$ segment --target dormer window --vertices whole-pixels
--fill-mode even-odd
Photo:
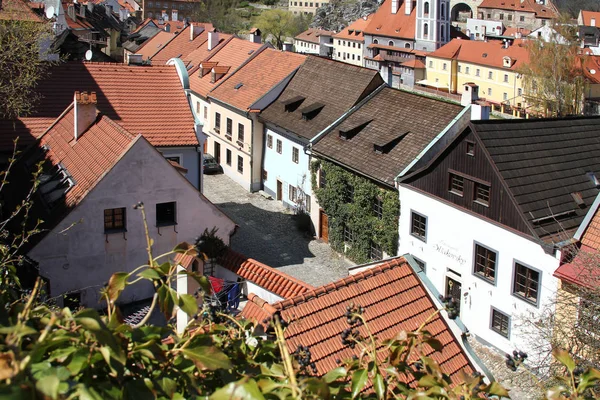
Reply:
[[[302,103],[305,99],[304,97],[300,96],[296,96],[289,99],[281,101],[281,102],[284,106],[285,111],[288,112],[292,112],[296,110]]]
[[[506,56],[504,56],[503,59],[503,67],[508,68],[510,68],[512,64],[512,61],[510,57]]]
[[[301,110],[303,120],[310,120],[317,116],[322,109],[323,109],[324,105],[323,103],[318,103],[318,102],[310,105],[306,107]]]

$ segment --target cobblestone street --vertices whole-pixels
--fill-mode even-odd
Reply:
[[[293,215],[280,203],[274,200],[269,200],[257,193],[249,193],[225,175],[204,175],[204,195],[240,226],[238,232],[233,236],[231,246],[234,250],[287,273],[314,286],[320,286],[348,275],[347,268],[352,264],[340,257],[325,243],[307,237],[296,229]]]

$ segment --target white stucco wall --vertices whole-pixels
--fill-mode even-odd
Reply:
[[[298,140],[293,140],[267,127],[265,141],[264,168],[267,172],[267,179],[263,181],[264,185],[264,190],[275,198],[277,193],[277,181],[282,182],[282,199],[276,199],[282,201],[286,206],[291,207],[294,205],[290,198],[289,185],[302,189],[306,195],[313,197],[312,193],[310,169],[310,158],[304,151],[304,145]],[[293,148],[298,149],[298,163],[294,163],[292,159]],[[280,155],[277,151],[277,140],[282,141],[282,151]],[[272,136],[272,148],[267,147],[268,139],[268,135]]]
[[[399,223],[399,245],[398,254],[408,253],[426,263],[426,274],[439,292],[445,294],[447,276],[462,284],[460,318],[472,333],[505,352],[511,352],[516,348],[526,351],[533,338],[524,336],[521,325],[523,316],[536,316],[542,304],[548,304],[557,291],[557,279],[552,276],[559,263],[558,256],[547,255],[540,245],[518,234],[416,191],[402,184],[399,191],[401,210]],[[512,294],[513,275],[515,261],[540,271],[541,275],[539,306],[537,307]],[[473,274],[475,242],[497,252],[496,269],[496,284],[491,284]],[[490,329],[491,307],[511,316],[510,337],[507,339]],[[410,234],[410,222],[412,210],[427,217],[426,243]]]
[[[198,152],[196,146],[189,146],[187,147],[161,147],[157,149],[166,157],[172,157],[176,156],[179,157],[181,165],[188,170],[184,175],[193,186],[197,189],[200,187],[200,159],[201,155]]]
[[[27,254],[40,263],[40,274],[50,280],[51,297],[70,291],[82,291],[82,305],[100,308],[98,292],[114,272],[128,271],[147,263],[146,242],[141,212],[131,207],[139,201],[144,202],[150,235],[154,241],[153,254],[158,255],[170,250],[179,243],[184,241],[191,242],[207,228],[218,227],[218,235],[227,243],[235,224],[206,199],[143,138],[139,138],[131,148],[74,210],[70,213]],[[104,209],[126,207],[126,233],[104,234]],[[177,225],[156,228],[156,203],[176,201]],[[147,298],[153,294],[152,285],[134,284],[126,289],[119,300],[124,303]]]
[[[248,294],[253,293],[257,295],[262,299],[266,301],[270,304],[273,304],[279,301],[283,300],[283,298],[267,290],[253,282],[249,280],[244,280],[244,284],[242,286],[242,293],[247,296]],[[224,279],[231,281],[237,281],[239,276],[233,272],[221,266],[217,265],[214,272],[214,276],[219,278]]]

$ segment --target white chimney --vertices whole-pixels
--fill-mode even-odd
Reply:
[[[75,92],[74,99],[74,139],[76,140],[95,122],[97,115],[97,109],[96,107],[97,103],[96,92],[91,92],[88,96],[88,92]]]
[[[288,42],[284,42],[283,45],[282,49],[283,51],[292,52],[293,50],[293,44]]]
[[[405,0],[405,13],[406,15],[410,15],[412,11],[412,0]]]
[[[392,0],[391,3],[391,12],[392,14],[396,14],[398,10],[399,6],[399,0]]]
[[[594,27],[596,26],[596,22],[595,18],[591,18],[590,24],[593,28]]]
[[[479,86],[473,83],[465,83],[461,98],[461,105],[466,106],[472,104],[478,100],[479,98],[478,94]]]
[[[197,37],[206,29],[202,26],[194,25],[192,22],[189,27],[190,31],[190,41],[194,40]]]
[[[130,65],[142,65],[143,63],[143,55],[141,54],[127,54],[127,64]]]
[[[251,42],[260,44],[261,42],[262,44],[261,31],[257,28],[253,28],[250,32],[250,38],[249,38]]]
[[[219,41],[219,33],[215,31],[211,32],[208,32],[208,51],[210,51],[212,50],[218,45]]]

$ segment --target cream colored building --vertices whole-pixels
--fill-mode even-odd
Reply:
[[[289,11],[296,15],[305,14],[315,14],[317,9],[322,6],[329,3],[329,0],[306,1],[290,0],[289,3]]]
[[[501,41],[469,41],[455,39],[436,51],[428,54],[426,60],[426,79],[416,83],[421,85],[447,92],[458,93],[466,83],[472,83],[479,86],[479,96],[494,105],[497,110],[506,111],[507,106],[512,107],[514,116],[520,116],[526,105],[523,96],[523,81],[522,76],[518,71],[519,67],[528,61],[528,51],[525,47],[522,40],[516,40],[506,47]]]
[[[371,20],[373,15],[372,13],[371,15],[358,19],[350,25],[338,33],[333,36],[333,48],[332,59],[359,66],[365,66],[363,57],[364,51],[364,30]]]

